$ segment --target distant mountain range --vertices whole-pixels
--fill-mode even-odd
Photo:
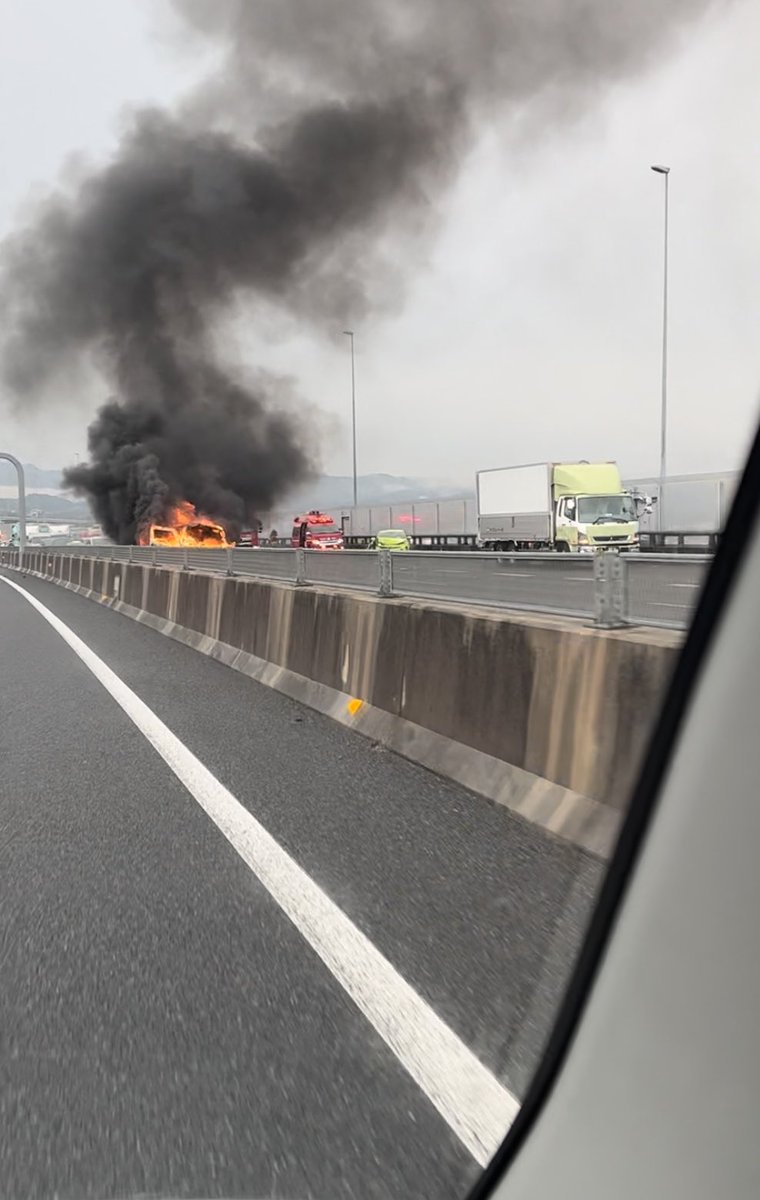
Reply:
[[[42,469],[32,464],[24,463],[25,484],[27,491],[37,488],[61,488],[62,469]],[[0,486],[6,485],[15,487],[17,480],[15,468],[8,462],[0,459]]]
[[[400,477],[387,474],[370,474],[357,477],[359,505],[381,505],[416,500],[432,500],[469,497],[473,491],[414,477]],[[312,508],[349,508],[353,501],[353,477],[324,475],[307,484],[301,485],[273,506],[278,509],[290,507],[301,510]],[[34,494],[36,489],[61,489],[62,469],[42,469],[32,464],[24,464],[28,510],[40,509],[49,515],[67,515],[73,519],[81,515],[86,518],[88,512],[86,502],[63,494],[56,496]],[[0,485],[5,493],[5,498],[0,500],[0,511],[10,511],[16,507],[6,489],[16,486],[16,472],[10,463],[0,460]]]
[[[357,477],[358,505],[386,505],[408,501],[437,500],[451,498],[466,498],[472,495],[472,489],[459,488],[414,477],[401,477],[385,474],[370,474]],[[301,485],[275,506],[278,509],[290,506],[300,510],[338,508],[347,508],[353,504],[353,477],[323,475],[309,484]]]
[[[92,517],[87,501],[77,498],[69,499],[62,495],[43,494],[27,491],[26,496],[26,506],[28,519],[33,520],[38,515],[41,519],[69,521],[91,521]],[[17,501],[15,495],[0,497],[0,520],[15,520],[17,516]]]

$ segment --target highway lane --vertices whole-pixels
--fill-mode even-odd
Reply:
[[[468,554],[442,554],[433,556],[420,554],[394,556],[394,587],[401,594],[428,596],[465,602],[478,601],[527,610],[566,613],[570,615],[587,616],[594,613],[594,560],[592,556],[561,555],[539,558],[527,555],[494,553],[485,557]],[[675,555],[667,561],[653,560],[651,556],[632,554],[624,559],[628,574],[628,615],[631,621],[661,625],[687,626],[709,565],[708,557],[702,562],[680,560]]]
[[[25,601],[0,584],[3,774],[0,780],[1,978],[2,1077],[0,1172],[4,1195],[336,1195],[462,1195],[476,1168],[468,1152],[263,887],[88,670]],[[494,1074],[518,1094],[526,1084],[583,925],[600,868],[586,856],[541,835],[503,810],[380,750],[358,736],[168,639],[50,584],[26,578],[23,585],[58,615],[141,697],[269,830]]]
[[[468,603],[475,601],[519,609],[566,613],[586,617],[594,612],[593,561],[572,556],[552,556],[544,559],[514,554],[491,553],[486,555],[461,553],[415,553],[394,555],[393,564],[394,589],[403,595],[427,596]]]
[[[677,625],[686,629],[690,622],[711,562],[707,555],[702,561],[678,561],[678,556],[674,556],[670,562],[649,562],[650,555],[632,556],[629,562],[628,609],[631,619],[666,625]]]

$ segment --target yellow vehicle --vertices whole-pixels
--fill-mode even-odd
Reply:
[[[386,529],[378,532],[374,540],[373,547],[376,549],[383,549],[397,551],[407,551],[411,549],[411,544],[410,539],[406,532],[402,529]]]

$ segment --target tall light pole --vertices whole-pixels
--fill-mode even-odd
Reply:
[[[16,470],[18,485],[19,551],[22,558],[26,548],[26,504],[24,471],[21,462],[12,454],[5,452],[0,452],[0,459],[9,462]]]
[[[344,330],[344,335],[350,339],[351,362],[351,399],[352,421],[353,479],[353,505],[355,509],[358,503],[357,498],[357,448],[356,425],[356,391],[354,330]]]
[[[668,231],[669,209],[669,179],[670,167],[662,165],[652,165],[651,169],[664,177],[664,255],[663,278],[663,315],[661,401],[660,460],[659,478],[660,482],[659,507],[659,529],[665,529],[664,510],[664,491],[667,463],[667,362],[668,340]]]

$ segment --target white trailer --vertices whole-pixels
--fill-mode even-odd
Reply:
[[[476,491],[479,540],[486,545],[501,542],[549,544],[553,539],[552,510],[552,464],[538,463],[514,467],[498,468],[478,472],[476,479]]]

